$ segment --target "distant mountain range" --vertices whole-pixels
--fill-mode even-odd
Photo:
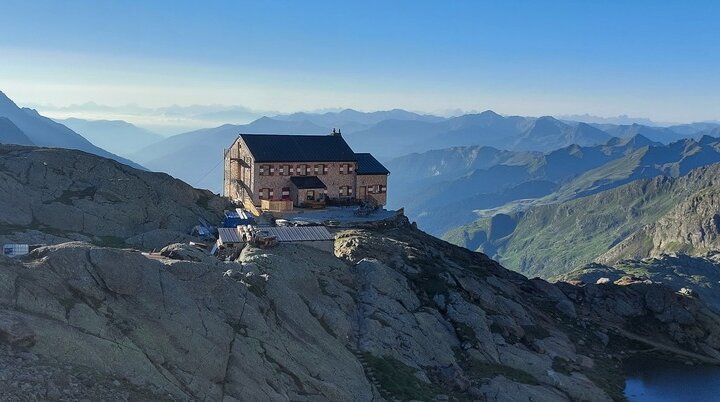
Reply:
[[[137,168],[143,168],[140,165],[105,150],[93,144],[82,136],[65,126],[41,115],[36,110],[19,107],[3,93],[0,91],[0,118],[4,118],[0,123],[0,142],[13,144],[30,145],[75,149],[112,159]]]
[[[547,152],[571,145],[588,146],[602,144],[614,137],[628,138],[640,134],[651,140],[666,143],[681,138],[702,134],[701,129],[680,134],[669,129],[643,126],[592,125],[580,122],[564,122],[548,116],[538,118],[515,116],[505,117],[491,111],[487,111],[479,114],[462,116],[440,121],[404,120],[385,120],[367,129],[351,132],[347,139],[351,145],[366,149],[377,148],[379,156],[390,157],[413,152],[421,152],[458,146],[483,145],[505,150],[524,151],[530,150]]]
[[[55,120],[68,127],[84,137],[94,144],[108,151],[125,157],[165,138],[157,134],[121,120],[86,120],[74,118]]]
[[[234,124],[246,124],[264,116],[273,116],[279,112],[273,111],[256,111],[242,106],[222,105],[194,105],[184,106],[174,105],[154,108],[141,106],[133,104],[114,106],[103,105],[92,102],[59,107],[51,105],[36,105],[32,106],[54,119],[78,118],[86,120],[126,120],[151,131],[167,136],[198,129],[216,126],[229,123]]]
[[[214,128],[197,130],[167,138],[127,155],[152,169],[166,172],[196,185],[219,191],[222,179],[222,170],[219,164],[221,152],[240,132],[253,133],[268,133],[327,134],[334,128],[339,128],[350,145],[359,152],[371,152],[385,161],[414,152],[425,152],[461,146],[483,146],[517,153],[548,152],[573,145],[588,147],[604,144],[616,136],[628,139],[639,135],[651,142],[668,142],[675,139],[700,135],[713,129],[708,126],[682,127],[682,133],[656,127],[599,125],[562,121],[549,116],[537,118],[517,116],[502,116],[491,111],[452,118],[444,118],[397,110],[365,113],[348,109],[337,112],[315,113],[300,113],[261,118],[245,125],[225,125]],[[466,169],[455,172],[455,178],[471,172]],[[550,168],[564,171],[569,170],[558,163]],[[390,169],[401,177],[405,168]],[[399,205],[401,197],[392,205]],[[570,171],[577,172],[575,168],[569,167]],[[537,197],[537,190],[531,193]]]
[[[130,155],[130,157],[152,170],[164,172],[182,180],[196,187],[209,189],[218,192],[221,186],[223,175],[222,163],[224,156],[223,150],[233,142],[239,133],[315,134],[325,132],[325,129],[307,121],[279,121],[264,117],[246,125],[225,125],[215,128],[198,130],[170,137],[147,147]]]
[[[472,211],[496,208],[528,198],[533,199],[549,196],[559,190],[556,201],[601,191],[611,183],[621,184],[650,174],[627,175],[619,179],[612,176],[623,167],[602,166],[646,145],[670,142],[689,137],[699,138],[704,134],[720,133],[720,124],[700,123],[663,127],[635,124],[619,125],[600,120],[588,123],[545,117],[503,116],[491,111],[449,118],[420,114],[398,109],[368,113],[346,109],[322,113],[298,113],[259,118],[248,124],[226,124],[213,128],[196,130],[164,138],[122,121],[67,119],[61,121],[100,147],[128,158],[155,170],[166,172],[192,184],[219,192],[222,180],[222,151],[240,133],[327,134],[334,128],[339,128],[350,145],[358,152],[371,152],[390,165],[392,189],[389,202],[393,206],[407,206],[410,212],[414,211],[428,230],[436,234],[477,218]],[[243,113],[255,113],[246,108],[220,108],[216,106],[160,107],[163,117],[196,117],[231,121]],[[457,215],[435,225],[433,209],[459,204]],[[83,109],[101,112],[109,107],[90,104]],[[434,166],[434,172],[419,166],[418,159],[425,166]],[[145,109],[133,106],[137,113],[150,113]],[[423,194],[423,197],[406,197],[407,194]],[[644,163],[643,157],[638,156],[636,163]],[[420,171],[409,169],[409,165],[419,167]],[[479,155],[472,163],[473,151]],[[43,146],[54,144],[40,141]]]
[[[625,139],[615,138],[602,145],[586,146],[571,145],[548,153],[502,151],[488,147],[460,147],[409,155],[389,160],[386,164],[392,173],[389,184],[397,192],[392,201],[392,206],[404,206],[409,216],[416,219],[421,228],[437,235],[478,218],[476,210],[487,210],[501,207],[516,202],[553,196],[564,199],[569,199],[601,190],[590,173],[616,162],[622,166],[628,165],[624,161],[639,150],[652,147],[664,149],[663,145],[641,136]],[[623,177],[618,176],[616,185],[620,185]],[[606,187],[612,186],[614,182],[609,179]]]

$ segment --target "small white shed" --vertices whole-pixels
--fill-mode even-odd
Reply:
[[[3,255],[11,257],[25,255],[29,253],[29,244],[3,244]]]

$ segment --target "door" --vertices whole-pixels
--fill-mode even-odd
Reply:
[[[367,187],[365,186],[360,186],[359,189],[358,195],[359,199],[365,199],[366,197],[367,191]]]

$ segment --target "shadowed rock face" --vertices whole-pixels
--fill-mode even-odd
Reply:
[[[624,259],[640,259],[648,257],[657,257],[669,253],[680,253],[692,256],[701,256],[708,252],[720,250],[720,192],[717,187],[712,181],[708,187],[688,197],[677,205],[660,219],[645,226],[605,253],[597,258],[598,263],[614,264]]]
[[[153,248],[163,243],[156,238],[178,239],[178,232],[186,233],[196,224],[199,216],[215,223],[219,219],[225,206],[225,201],[209,192],[195,189],[165,174],[140,171],[113,161],[79,151],[4,145],[0,145],[0,194],[8,195],[0,198],[0,242],[13,242],[54,244],[70,239],[90,241],[100,244],[122,245],[130,237],[134,246]],[[153,231],[147,236],[140,235]]]
[[[226,400],[314,400],[433,399],[436,395],[485,400],[607,400],[621,396],[623,383],[618,371],[618,352],[654,347],[697,359],[717,360],[720,335],[720,319],[691,297],[683,297],[659,285],[621,286],[612,284],[581,287],[531,280],[505,269],[482,254],[470,252],[423,234],[400,219],[383,227],[338,232],[334,254],[301,244],[284,244],[272,249],[245,248],[238,263],[224,263],[184,253],[178,245],[168,259],[152,260],[136,252],[98,247],[78,242],[40,248],[21,261],[0,257],[0,341],[38,356],[38,364],[72,364],[89,370],[97,377],[116,380],[135,393],[193,399]]]
[[[720,252],[711,252],[701,256],[691,256],[684,254],[662,254],[656,257],[632,260],[623,260],[616,263],[612,266],[596,263],[589,264],[562,277],[563,280],[574,281],[581,281],[587,283],[610,282],[622,281],[629,277],[661,283],[676,291],[692,294],[700,298],[709,306],[720,312],[720,294],[719,290],[720,278]]]

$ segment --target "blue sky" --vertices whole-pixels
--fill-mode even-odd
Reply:
[[[624,114],[648,117],[661,121],[720,120],[720,1],[606,1],[291,1],[255,2],[117,1],[27,1],[5,0],[0,5],[0,89],[21,103],[65,105],[90,101],[112,105],[132,103],[154,107],[173,104],[237,104],[260,110],[290,111],[342,107],[370,110],[398,108],[430,112],[492,109],[501,113],[530,115],[587,113],[605,116]]]

